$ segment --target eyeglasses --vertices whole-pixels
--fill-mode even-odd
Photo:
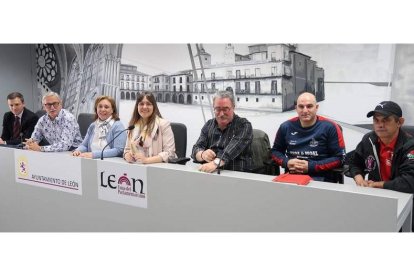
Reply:
[[[222,112],[226,113],[230,111],[232,109],[228,107],[218,108],[220,107],[215,107],[214,110],[215,113],[219,113]]]
[[[59,106],[60,102],[55,102],[51,103],[46,103],[43,105],[47,108],[51,108],[53,106],[55,108],[57,108]]]

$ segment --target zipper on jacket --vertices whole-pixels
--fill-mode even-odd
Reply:
[[[381,173],[380,164],[378,156],[376,147],[374,143],[372,141],[370,136],[369,139],[369,140],[371,144],[373,149],[373,153],[376,160],[379,174],[379,177],[381,181],[383,180],[382,177]]]

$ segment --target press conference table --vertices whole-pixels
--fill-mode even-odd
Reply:
[[[82,181],[82,195],[78,195],[16,183],[15,177],[14,152],[18,149],[0,148],[0,179],[2,180],[0,198],[0,231],[101,231],[168,232],[181,231],[280,232],[363,231],[374,232],[411,231],[413,195],[386,190],[312,181],[306,186],[272,182],[272,176],[228,171],[222,171],[220,175],[197,172],[197,164],[188,162],[186,166],[165,163],[148,165],[129,164],[120,158],[109,158],[103,161],[86,159],[81,159]],[[98,179],[97,166],[98,162],[108,162],[115,167],[147,166],[147,186],[148,204],[147,208],[140,208],[98,199]],[[38,153],[41,160],[49,154],[61,156],[70,153]]]

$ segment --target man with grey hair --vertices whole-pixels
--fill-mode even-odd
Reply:
[[[198,170],[205,172],[213,172],[220,167],[228,170],[247,171],[251,168],[252,162],[250,146],[253,138],[253,133],[251,123],[246,119],[240,117],[234,113],[235,103],[233,94],[229,91],[222,91],[216,93],[213,98],[213,103],[215,118],[206,122],[201,131],[201,134],[193,148],[192,153],[192,158],[197,162],[203,163]]]
[[[25,148],[33,151],[54,152],[67,151],[76,148],[81,144],[82,140],[78,124],[74,116],[66,110],[62,108],[62,102],[59,94],[52,92],[48,92],[43,96],[42,101],[43,106],[47,114],[46,114],[39,119],[32,134],[31,138],[26,140]],[[45,139],[49,145],[41,146],[39,144],[42,139]]]

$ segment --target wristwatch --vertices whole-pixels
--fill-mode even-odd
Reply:
[[[215,158],[213,161],[216,166],[218,167],[221,161],[219,158]]]

